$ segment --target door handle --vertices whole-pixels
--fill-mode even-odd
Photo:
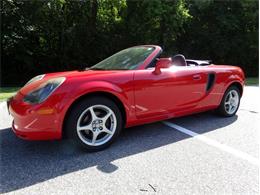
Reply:
[[[201,75],[197,74],[195,75],[193,75],[193,80],[200,80],[201,79]]]

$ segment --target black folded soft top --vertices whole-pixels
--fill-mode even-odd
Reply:
[[[213,62],[210,60],[200,60],[186,59],[187,65],[190,66],[202,66],[209,65]]]

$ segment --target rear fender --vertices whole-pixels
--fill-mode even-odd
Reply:
[[[239,84],[242,90],[241,91],[241,97],[243,93],[244,84],[245,84],[244,78],[239,75],[235,74],[231,74],[233,75],[230,75],[225,83],[225,85],[224,85],[222,93],[224,94],[227,89],[233,84],[235,83]]]

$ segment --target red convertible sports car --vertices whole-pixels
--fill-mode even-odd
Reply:
[[[129,48],[119,52],[91,67],[84,70],[53,73],[37,76],[32,79],[12,98],[8,102],[9,111],[14,118],[12,128],[16,135],[24,139],[34,140],[60,139],[65,136],[69,138],[89,151],[95,151],[103,149],[108,146],[116,139],[123,128],[191,114],[211,110],[215,110],[222,115],[228,117],[232,116],[237,112],[243,91],[244,81],[244,73],[239,67],[222,65],[213,65],[209,61],[185,59],[183,55],[178,55],[168,58],[161,58],[162,51],[161,47],[154,45],[143,45]]]

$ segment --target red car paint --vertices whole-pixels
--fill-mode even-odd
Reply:
[[[235,83],[243,90],[244,80],[244,74],[240,67],[215,65],[201,66],[169,67],[170,58],[164,58],[158,61],[156,67],[147,68],[158,56],[161,52],[160,46],[151,46],[156,48],[136,70],[116,70],[102,71],[98,70],[72,71],[47,74],[43,79],[32,83],[23,87],[9,102],[9,110],[14,119],[12,128],[16,135],[24,139],[35,140],[60,139],[62,136],[63,126],[66,115],[73,103],[83,96],[94,93],[99,93],[108,94],[119,100],[122,103],[126,117],[125,126],[126,127],[163,120],[170,118],[182,116],[204,111],[217,108],[220,103],[225,90],[231,85]],[[44,102],[37,104],[29,104],[23,101],[24,96],[47,80],[62,76],[66,78],[65,82],[50,96]],[[215,74],[215,82],[207,92],[206,87],[209,74]]]

